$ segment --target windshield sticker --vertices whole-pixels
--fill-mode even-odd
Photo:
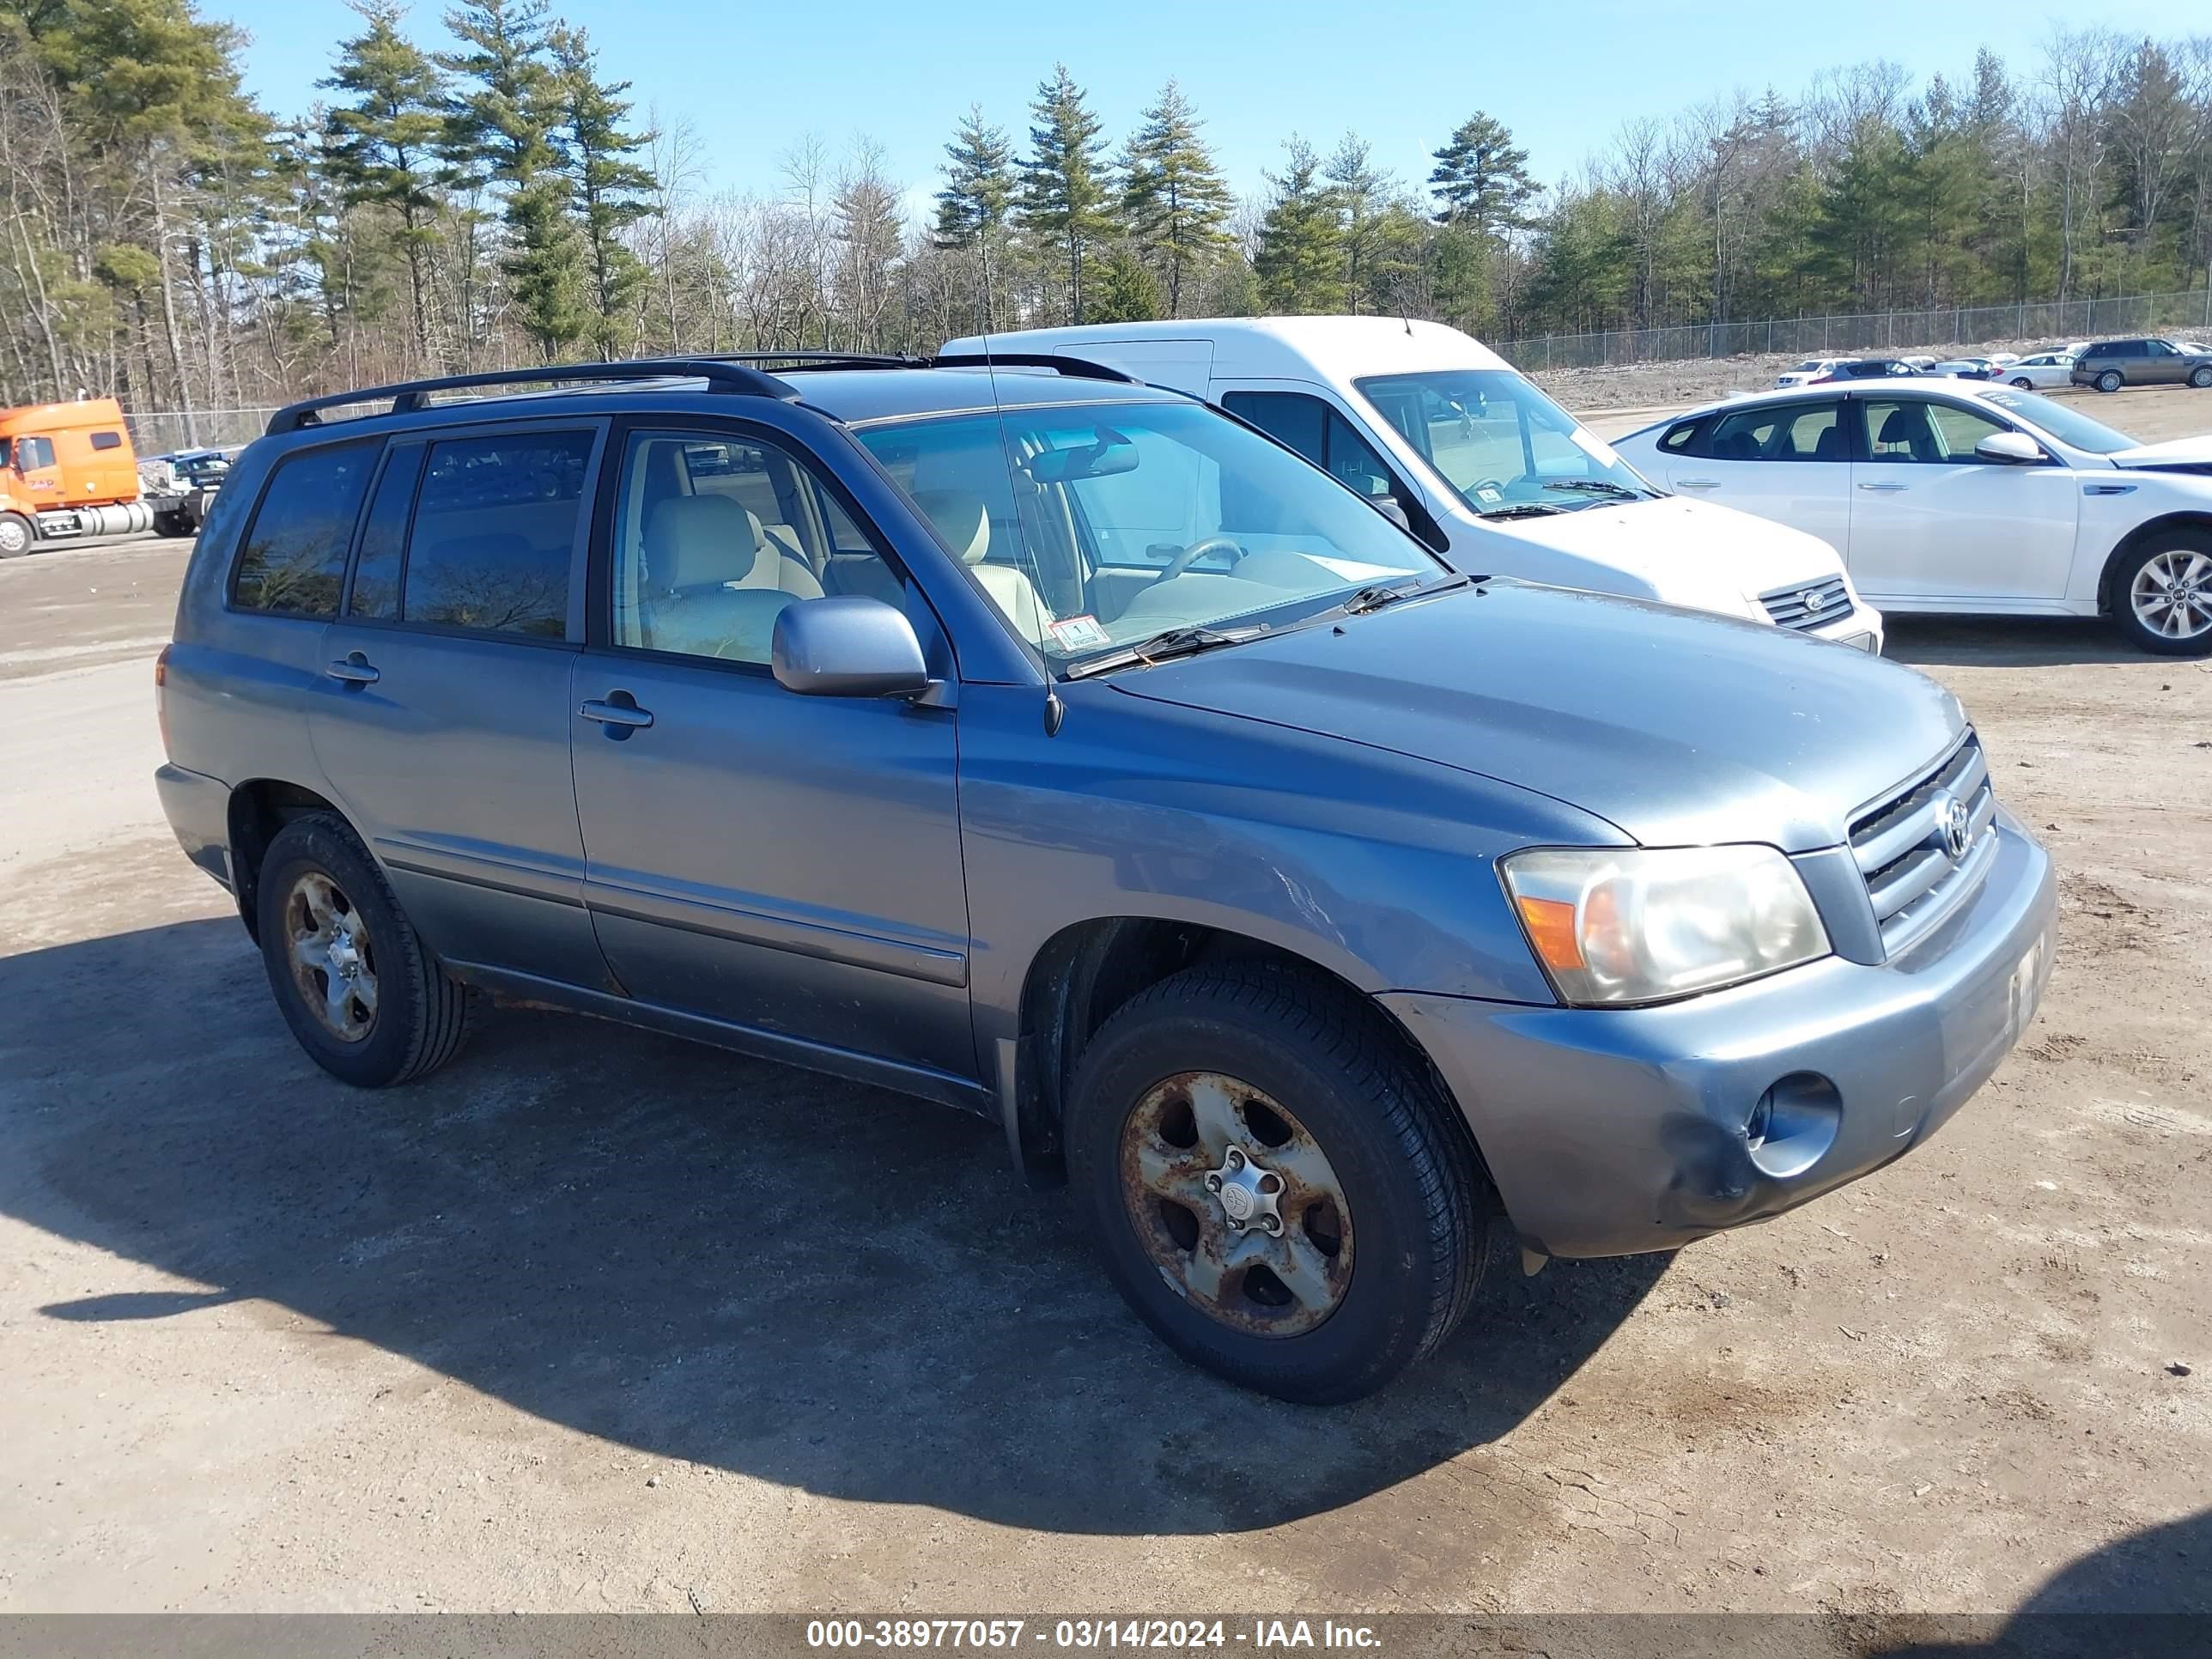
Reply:
[[[1486,485],[1477,489],[1475,492],[1477,498],[1486,504],[1496,504],[1503,500],[1502,491],[1494,487]]]
[[[1073,650],[1088,649],[1109,644],[1111,637],[1092,615],[1085,614],[1052,622],[1048,626],[1054,640],[1063,649]]]

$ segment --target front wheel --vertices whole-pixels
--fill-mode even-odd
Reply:
[[[2122,633],[2142,649],[2160,655],[2198,657],[2212,654],[2212,534],[2185,531],[2152,538],[2130,555],[2113,574],[2112,615]]]
[[[2095,382],[2096,386],[2101,392],[2112,393],[2120,390],[2124,383],[2122,375],[2118,370],[2106,370],[2098,376]]]
[[[12,558],[28,552],[35,539],[35,529],[29,520],[15,512],[0,513],[0,558]]]
[[[330,1074],[359,1087],[383,1087],[422,1076],[450,1060],[466,1038],[474,1006],[471,992],[446,974],[408,921],[381,871],[341,817],[317,812],[295,820],[279,832],[269,847],[258,876],[258,932],[267,975],[283,1016],[303,1048]]]
[[[2198,389],[2212,388],[2212,366],[2200,366],[2192,372],[2189,378],[2189,385]]]
[[[1370,1394],[1437,1347],[1461,1320],[1486,1264],[1492,1201],[1463,1127],[1370,1011],[1350,994],[1265,967],[1231,964],[1188,969],[1132,999],[1086,1046],[1072,1082],[1066,1125],[1071,1187],[1114,1282],[1138,1315],[1184,1358],[1249,1388],[1302,1403],[1340,1403]]]

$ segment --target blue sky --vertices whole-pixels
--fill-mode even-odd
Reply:
[[[1990,44],[2025,76],[2057,13],[1914,0],[1856,0],[1838,9],[1712,0],[1701,3],[1573,0],[1496,7],[1461,0],[1433,3],[1209,5],[1182,0],[1110,0],[1108,4],[888,3],[886,0],[728,0],[709,6],[675,0],[555,0],[555,9],[588,29],[611,74],[632,81],[638,106],[694,125],[713,186],[767,191],[778,187],[778,157],[810,131],[836,154],[864,132],[885,146],[893,173],[919,203],[933,186],[943,143],[971,101],[1021,138],[1030,96],[1056,59],[1066,60],[1116,143],[1163,82],[1176,76],[1207,120],[1207,135],[1239,191],[1256,191],[1293,131],[1325,149],[1349,126],[1371,141],[1376,161],[1412,182],[1425,179],[1430,152],[1474,109],[1486,109],[1509,125],[1547,184],[1574,167],[1628,118],[1664,114],[1733,88],[1796,90],[1822,69],[1887,56],[1914,72],[1964,75],[1978,45]],[[334,46],[356,23],[341,0],[200,0],[204,15],[227,18],[249,32],[248,83],[270,108],[287,115],[309,107]],[[2172,37],[2203,27],[2203,0],[2100,0],[2102,20],[2122,30]],[[442,43],[441,0],[416,0],[410,21],[426,42]]]

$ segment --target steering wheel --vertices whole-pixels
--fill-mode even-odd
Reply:
[[[1170,580],[1186,573],[1198,559],[1212,551],[1226,551],[1232,556],[1232,563],[1241,562],[1245,551],[1232,538],[1218,533],[1200,538],[1175,555],[1155,578],[1152,586]]]

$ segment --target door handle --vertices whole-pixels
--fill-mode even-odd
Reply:
[[[362,653],[356,651],[344,659],[332,661],[325,667],[326,677],[350,686],[361,686],[376,684],[380,678],[380,671],[368,663]]]
[[[1879,492],[1897,492],[1907,489],[1910,485],[1897,482],[1861,482],[1857,487],[1863,490]]]
[[[1684,478],[1674,481],[1677,488],[1686,489],[1708,489],[1718,488],[1719,480],[1703,478]]]
[[[653,713],[638,707],[628,693],[616,692],[608,701],[589,700],[580,705],[579,713],[584,718],[620,730],[611,732],[610,735],[619,736],[628,730],[650,727],[653,723]]]

